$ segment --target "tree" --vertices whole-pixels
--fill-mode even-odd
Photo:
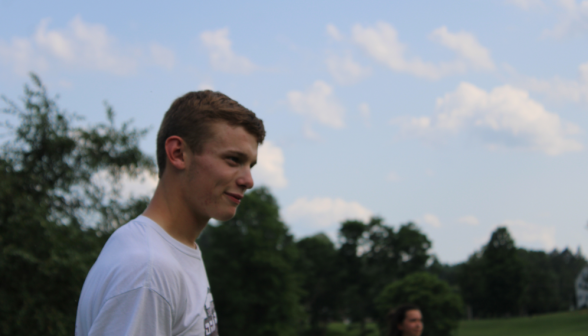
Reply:
[[[574,255],[567,248],[562,251],[554,250],[549,253],[518,248],[516,252],[516,258],[520,264],[520,271],[522,287],[518,313],[523,315],[544,313],[568,310],[575,305],[574,278],[586,264],[586,260],[579,249]],[[484,257],[484,253],[487,247],[483,247],[480,251],[472,254],[466,262],[455,265],[444,265],[433,263],[429,270],[459,289],[467,306],[468,318],[477,317],[502,316],[514,313],[508,310],[498,313],[493,313],[488,310],[488,295],[493,295],[486,290],[490,285],[486,283],[491,278],[486,275],[488,271]]]
[[[153,161],[141,152],[137,143],[146,131],[133,129],[128,122],[117,128],[114,122],[114,111],[107,105],[108,123],[85,127],[74,126],[81,119],[60,109],[54,98],[50,98],[38,77],[31,74],[33,87],[26,86],[21,105],[3,97],[7,105],[3,112],[19,119],[18,127],[7,126],[12,138],[3,144],[0,154],[0,333],[6,335],[73,335],[78,298],[85,277],[111,231],[121,223],[136,215],[145,203],[146,199],[122,200],[118,187],[110,188],[96,182],[96,175],[105,172],[116,182],[125,174],[136,176],[145,171],[154,171]]]
[[[486,286],[482,256],[482,252],[476,252],[469,257],[467,261],[456,266],[457,272],[457,279],[462,296],[466,304],[467,317],[470,318],[483,316],[485,312],[486,293],[485,290]]]
[[[355,323],[359,323],[360,329],[360,336],[366,334],[366,318],[369,317],[369,308],[372,303],[368,296],[369,284],[360,250],[366,248],[366,239],[365,234],[368,226],[361,221],[353,220],[343,222],[339,232],[340,246],[337,257],[337,263],[339,271],[338,275],[339,279],[338,285],[343,305],[344,315]]]
[[[367,237],[365,243],[367,251],[361,256],[364,261],[368,287],[368,300],[373,303],[375,299],[386,285],[409,274],[425,270],[426,265],[430,257],[429,251],[431,243],[415,224],[409,222],[400,226],[396,232],[393,227],[384,225],[383,219],[375,217],[371,219],[366,228]],[[378,317],[378,312],[372,303],[369,307],[369,316],[374,319]]]
[[[258,188],[248,192],[242,200],[235,217],[228,221],[206,227],[198,241],[203,254],[219,319],[219,329],[221,334],[264,335],[296,335],[301,323],[303,310],[300,304],[300,284],[293,267],[297,257],[296,247],[286,225],[279,219],[279,208],[275,199],[266,188]]]
[[[459,286],[464,299],[468,306],[468,317],[488,317],[509,316],[520,313],[520,306],[524,283],[523,274],[523,264],[519,258],[515,244],[508,231],[505,227],[499,227],[492,234],[489,242],[479,251],[470,256],[467,262],[458,266],[458,276]]]
[[[423,315],[423,320],[424,326],[423,336],[443,336],[450,335],[452,331],[457,328],[459,320],[463,314],[463,304],[459,295],[453,291],[447,283],[439,279],[433,274],[422,272],[418,272],[407,276],[401,280],[396,281],[385,287],[376,300],[376,304],[382,317],[392,309],[403,304],[410,303],[418,305]]]
[[[557,275],[551,266],[548,254],[542,251],[528,251],[520,248],[517,252],[518,257],[522,264],[523,268],[523,290],[521,298],[521,309],[523,314],[537,314],[558,311],[557,280]]]
[[[296,243],[299,254],[296,264],[296,270],[301,279],[301,288],[303,293],[301,297],[301,301],[307,313],[308,319],[308,329],[305,334],[314,336],[325,335],[328,323],[338,317],[338,308],[340,307],[339,290],[336,285],[339,280],[337,277],[338,272],[336,262],[336,249],[333,243],[326,235],[321,233],[313,236],[304,238]]]
[[[587,263],[586,258],[582,255],[580,247],[574,255],[567,247],[563,251],[559,252],[557,250],[553,250],[549,255],[550,263],[554,273],[557,275],[556,286],[556,290],[558,297],[558,310],[566,310],[576,306],[576,300],[574,284],[576,277]]]
[[[338,252],[339,265],[341,270],[340,281],[341,292],[343,296],[343,305],[346,317],[360,325],[360,334],[366,334],[365,323],[368,318],[377,319],[379,314],[374,305],[374,301],[384,287],[391,282],[401,278],[406,275],[424,270],[430,257],[429,252],[431,244],[427,237],[412,223],[402,224],[397,231],[383,223],[383,219],[374,216],[367,224],[359,221],[347,221],[342,224],[340,231],[340,240],[341,246]]]
[[[485,282],[484,290],[485,294],[485,310],[488,315],[493,316],[501,316],[518,314],[520,300],[523,290],[523,281],[522,264],[517,255],[517,251],[515,244],[506,227],[498,227],[492,234],[489,242],[485,247],[482,257],[483,271]]]

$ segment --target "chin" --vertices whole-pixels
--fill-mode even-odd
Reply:
[[[224,213],[218,214],[212,217],[213,218],[218,221],[227,221],[231,219],[235,216],[236,212],[236,209],[232,211],[228,211]]]

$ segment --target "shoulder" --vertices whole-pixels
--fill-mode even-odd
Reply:
[[[122,226],[114,232],[105,245],[94,267],[110,269],[117,269],[131,271],[135,271],[137,267],[141,267],[149,265],[150,251],[150,239],[148,229],[138,218]]]
[[[78,314],[80,321],[92,321],[104,309],[107,302],[118,305],[122,305],[121,301],[133,301],[136,293],[154,293],[161,297],[162,302],[169,304],[172,312],[181,310],[185,300],[186,286],[185,268],[177,258],[173,248],[152,225],[158,225],[150,222],[144,218],[140,217],[120,227],[109,239],[87,277],[83,287],[78,306]]]
[[[115,296],[130,290],[142,287],[151,288],[163,295],[167,292],[160,286],[177,280],[177,274],[181,271],[181,267],[170,252],[166,243],[149,225],[146,221],[139,217],[116,230],[107,242],[89,275],[87,282],[91,278],[99,283],[108,284],[108,296]]]

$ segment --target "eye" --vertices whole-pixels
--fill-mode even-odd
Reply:
[[[237,165],[241,163],[241,162],[240,158],[239,158],[235,156],[229,156],[227,159],[232,163]]]

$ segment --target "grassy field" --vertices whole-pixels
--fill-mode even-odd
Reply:
[[[360,334],[358,325],[353,325],[349,329],[348,325],[338,322],[329,324],[326,336],[357,336]],[[369,331],[368,336],[379,336],[379,332],[378,332],[376,324],[371,323],[366,326]]]
[[[558,336],[588,336],[588,310],[567,312],[527,317],[504,319],[492,319],[484,320],[462,321],[456,333],[456,336]],[[355,336],[360,334],[358,328],[353,328],[349,329],[344,323],[333,323],[329,325],[327,336]],[[379,336],[374,324],[367,325],[371,330],[370,336]]]
[[[492,336],[496,335],[505,336],[581,336],[588,336],[588,310],[568,312],[529,317],[505,319],[469,321],[462,321],[456,335],[459,336]]]

